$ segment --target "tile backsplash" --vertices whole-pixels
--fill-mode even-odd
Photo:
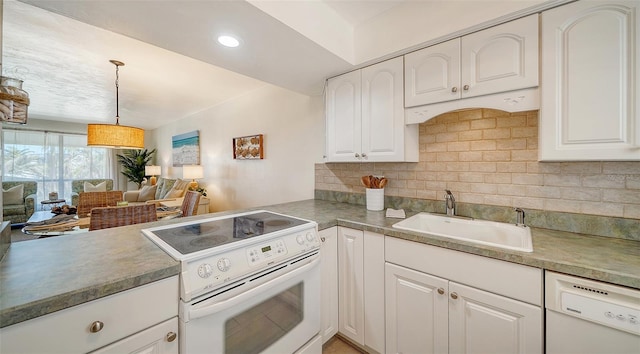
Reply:
[[[538,111],[510,113],[489,109],[474,109],[444,114],[419,125],[420,158],[418,163],[339,163],[315,164],[315,190],[321,190],[352,193],[364,193],[365,189],[360,182],[361,175],[383,175],[390,180],[385,190],[385,196],[393,196],[443,201],[444,189],[450,189],[458,202],[474,204],[524,208],[548,211],[640,219],[640,162],[538,162]]]

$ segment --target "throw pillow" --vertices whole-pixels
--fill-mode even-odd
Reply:
[[[182,180],[177,180],[174,184],[172,188],[167,194],[164,198],[179,198],[183,196],[187,188],[188,188],[189,182]]]
[[[151,186],[146,185],[141,188],[139,192],[137,201],[141,202],[144,201],[153,200],[155,197],[157,187],[156,185],[152,186]]]
[[[3,188],[3,205],[8,205],[23,204],[23,197],[24,185],[20,184],[5,190]]]
[[[163,179],[162,187],[160,193],[156,193],[156,199],[163,199],[167,198],[166,196],[173,186],[176,181],[176,179],[165,179],[167,178]]]
[[[106,181],[102,181],[104,182],[99,183],[96,185],[94,185],[88,182],[84,182],[84,192],[106,192]]]

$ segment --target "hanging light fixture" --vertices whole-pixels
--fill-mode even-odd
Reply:
[[[109,61],[116,66],[116,125],[104,124],[89,124],[87,130],[87,146],[129,149],[144,149],[144,130],[136,127],[124,126],[119,124],[119,67],[124,65],[124,63],[116,60]]]

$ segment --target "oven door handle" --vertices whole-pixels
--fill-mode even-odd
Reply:
[[[317,266],[321,262],[319,257],[305,265],[286,273],[256,287],[223,301],[217,302],[213,302],[209,305],[205,304],[203,307],[195,309],[190,309],[188,316],[190,320],[203,317],[223,311],[253,297],[267,288],[279,285]]]

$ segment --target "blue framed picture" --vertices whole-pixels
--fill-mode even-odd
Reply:
[[[172,137],[172,146],[173,166],[177,167],[185,165],[200,165],[199,133],[199,130],[190,132],[178,135]]]

